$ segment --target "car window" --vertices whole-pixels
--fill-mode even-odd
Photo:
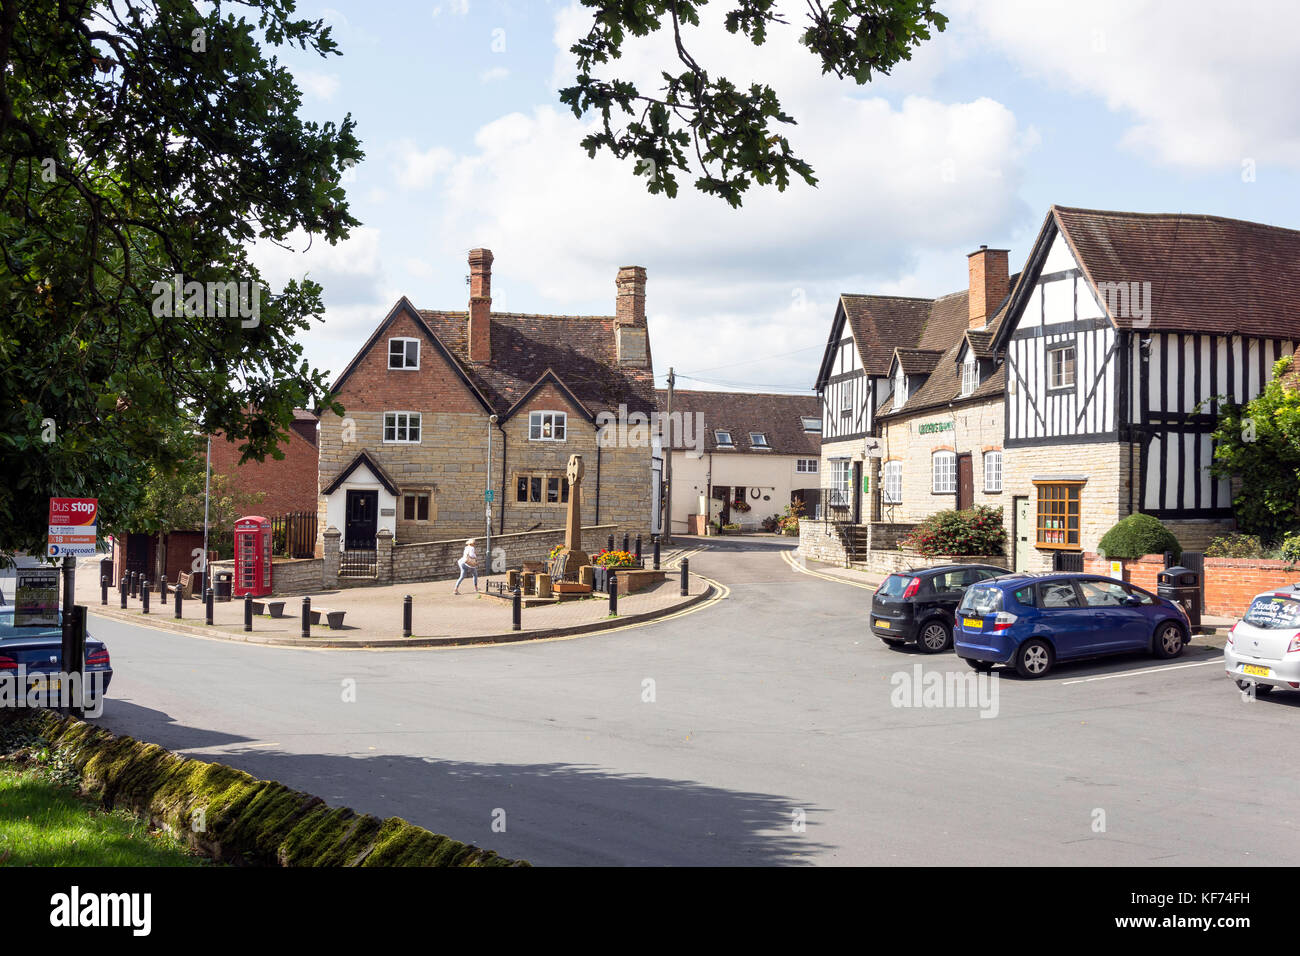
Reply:
[[[1152,605],[1156,603],[1155,597],[1142,590],[1130,585],[1124,585],[1124,590],[1128,596],[1136,598],[1144,605]]]
[[[1031,586],[1027,586],[1014,591],[1014,598],[1016,602],[1023,606],[1030,607],[1036,606],[1035,595],[1035,589]]]
[[[877,594],[884,597],[899,597],[903,594],[911,580],[912,575],[903,575],[893,574],[886,578],[879,587]]]
[[[1243,618],[1244,622],[1263,629],[1292,629],[1300,627],[1300,602],[1290,598],[1277,596],[1263,596],[1255,599]]]
[[[1081,580],[1076,582],[1082,594],[1084,604],[1089,607],[1117,607],[1123,605],[1130,593],[1121,583],[1096,580]]]
[[[933,576],[932,583],[935,591],[940,593],[963,590],[968,582],[968,572],[963,569],[948,572]]]
[[[1039,607],[1046,609],[1077,608],[1081,606],[1079,599],[1071,581],[1059,581],[1057,582],[1046,583],[1038,585]]]
[[[1003,596],[999,587],[985,585],[976,585],[967,589],[958,610],[983,616],[996,613],[1002,609],[1003,603]]]

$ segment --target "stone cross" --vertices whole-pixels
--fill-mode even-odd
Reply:
[[[582,456],[575,454],[570,456],[566,473],[569,485],[569,490],[565,546],[568,550],[581,552],[581,483],[585,471]]]

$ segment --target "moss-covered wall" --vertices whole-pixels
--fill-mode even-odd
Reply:
[[[81,790],[110,808],[126,808],[186,840],[214,859],[233,864],[273,866],[515,866],[528,864],[436,834],[396,817],[384,819],[326,805],[321,799],[225,766],[181,757],[155,745],[112,734],[85,722],[46,711],[8,711],[0,717],[8,730],[25,730],[38,736],[77,770]]]

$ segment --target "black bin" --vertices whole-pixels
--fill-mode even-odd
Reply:
[[[1201,585],[1200,574],[1195,570],[1181,566],[1172,566],[1158,573],[1157,580],[1157,596],[1177,602],[1183,607],[1193,628],[1199,627],[1201,622]]]
[[[229,602],[232,598],[233,572],[229,571],[216,571],[213,577],[214,581],[214,597],[216,601]]]
[[[114,577],[114,560],[110,557],[101,559],[100,564],[100,574],[101,580],[106,577],[113,586],[117,586],[118,582]]]

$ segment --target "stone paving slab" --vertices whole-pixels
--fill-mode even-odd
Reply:
[[[163,602],[156,591],[151,595],[149,615],[143,615],[140,598],[128,599],[128,609],[120,609],[120,592],[110,586],[107,606],[102,606],[99,581],[91,575],[78,575],[76,599],[93,613],[188,633],[262,644],[322,647],[411,647],[495,643],[551,637],[617,627],[674,613],[699,603],[715,593],[709,581],[692,573],[688,585],[688,597],[681,596],[679,575],[668,568],[667,580],[642,591],[618,597],[618,617],[610,617],[607,595],[522,610],[522,630],[512,632],[512,604],[475,592],[469,582],[463,583],[460,595],[452,595],[453,581],[445,580],[396,585],[325,590],[310,593],[312,608],[346,611],[342,629],[330,629],[322,614],[320,624],[311,626],[311,639],[301,638],[302,594],[278,596],[264,600],[285,600],[284,618],[254,615],[252,632],[243,631],[243,599],[214,603],[214,625],[206,626],[202,601],[183,601],[182,621],[175,621],[173,597]],[[403,599],[408,594],[413,597],[412,638],[402,638]]]

